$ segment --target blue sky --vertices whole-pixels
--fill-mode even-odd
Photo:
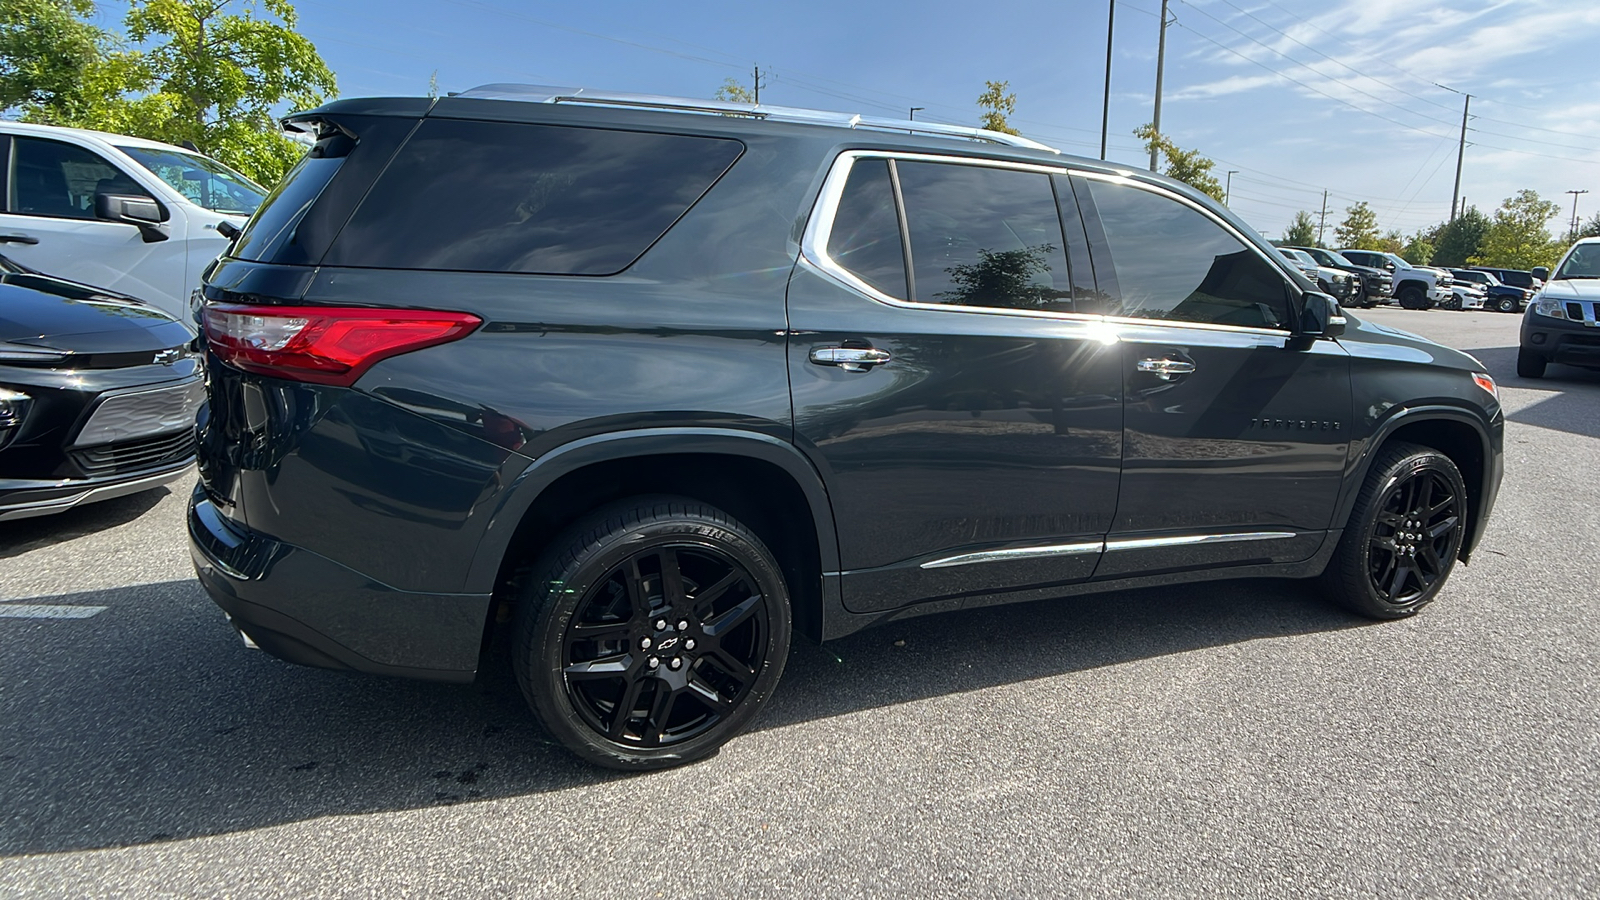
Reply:
[[[1316,214],[1328,189],[1328,240],[1349,203],[1366,199],[1378,212],[1381,227],[1410,231],[1448,216],[1463,98],[1434,84],[1474,94],[1462,193],[1486,213],[1519,188],[1531,188],[1563,205],[1552,225],[1564,228],[1574,189],[1594,190],[1579,200],[1581,218],[1600,210],[1600,2],[1588,0],[1171,0],[1177,24],[1169,29],[1162,130],[1216,160],[1219,179],[1232,169],[1232,208],[1275,238],[1299,208]],[[730,76],[749,83],[752,65],[762,66],[764,102],[898,116],[919,105],[918,117],[974,125],[985,80],[1008,80],[1019,101],[1013,126],[1068,153],[1098,156],[1106,30],[1107,0],[856,2],[600,2],[552,4],[498,0],[296,0],[301,26],[337,75],[342,96],[423,94],[434,71],[443,92],[498,81],[536,82],[704,97]],[[1160,0],[1117,2],[1109,156],[1131,164],[1149,164],[1130,132],[1151,117]],[[103,2],[101,19],[118,21],[123,4]]]

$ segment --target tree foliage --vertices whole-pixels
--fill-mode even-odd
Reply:
[[[1224,198],[1223,185],[1210,173],[1215,165],[1214,161],[1204,156],[1197,150],[1186,150],[1179,147],[1165,136],[1158,133],[1150,123],[1135,130],[1134,135],[1145,142],[1147,149],[1158,151],[1165,162],[1163,174],[1189,185],[1221,202]]]
[[[1482,242],[1490,227],[1490,219],[1475,207],[1469,207],[1452,221],[1439,227],[1434,242],[1435,246],[1434,263],[1441,266],[1458,267],[1467,265],[1470,259],[1480,254]]]
[[[0,0],[0,108],[7,109],[45,102],[57,95],[74,93],[82,89],[86,74],[101,56],[108,37],[86,19],[95,11],[91,0]]]
[[[1435,246],[1419,234],[1406,243],[1399,253],[1405,260],[1413,265],[1422,266],[1430,265],[1435,255]]]
[[[1316,246],[1316,233],[1315,224],[1309,212],[1303,210],[1297,212],[1292,223],[1285,232],[1283,241],[1285,245],[1298,246]]]
[[[1564,247],[1556,245],[1547,228],[1548,221],[1559,212],[1558,204],[1542,199],[1535,191],[1526,189],[1507,199],[1496,212],[1480,246],[1480,253],[1470,260],[1475,264],[1520,269],[1551,265]]]
[[[1335,229],[1336,245],[1341,248],[1377,250],[1381,247],[1376,215],[1367,203],[1363,201],[1347,208],[1345,219]]]
[[[733,77],[728,77],[713,95],[715,99],[723,101],[752,104],[756,102],[753,89],[746,86]]]
[[[986,89],[978,98],[977,103],[984,111],[980,117],[980,127],[987,130],[1014,135],[1020,135],[1019,131],[1009,125],[1007,117],[1015,112],[1016,104],[1016,94],[1009,92],[1009,81],[986,81]]]
[[[274,108],[306,108],[320,104],[336,91],[335,78],[309,40],[295,30],[297,16],[290,0],[132,0],[123,23],[131,49],[116,49],[108,39],[97,42],[95,54],[82,66],[79,81],[37,94],[19,103],[28,121],[99,129],[180,144],[187,142],[267,185],[276,182],[301,154],[302,148],[279,132]],[[68,0],[80,22],[93,8],[82,0]]]

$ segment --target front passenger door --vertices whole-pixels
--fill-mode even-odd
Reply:
[[[1124,414],[1123,468],[1116,514],[1096,579],[1236,565],[1296,562],[1312,556],[1324,542],[1342,482],[1352,418],[1349,356],[1335,341],[1298,338],[1292,329],[1299,290],[1264,252],[1202,206],[1156,186],[1127,180],[1075,177],[1106,313],[1116,319],[1123,352]]]

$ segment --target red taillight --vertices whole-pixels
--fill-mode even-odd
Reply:
[[[482,322],[472,314],[423,310],[343,307],[261,306],[212,303],[205,308],[205,331],[210,348],[224,362],[244,370],[293,380],[341,386],[351,385],[380,360],[421,348],[449,342],[467,335]]]

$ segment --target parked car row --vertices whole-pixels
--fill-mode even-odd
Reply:
[[[54,513],[168,484],[193,473],[195,417],[204,397],[203,364],[190,306],[204,272],[268,193],[236,171],[191,150],[150,141],[83,130],[0,122],[0,289],[0,521]]]
[[[1404,308],[1420,310],[1437,307],[1451,310],[1492,309],[1503,312],[1521,312],[1542,284],[1530,272],[1489,267],[1448,268],[1413,265],[1395,253],[1355,249],[1334,250],[1300,246],[1283,246],[1278,249],[1346,306],[1368,308],[1394,301]],[[1311,273],[1314,266],[1317,272],[1342,271],[1354,276],[1348,295],[1338,293],[1332,280]]]

